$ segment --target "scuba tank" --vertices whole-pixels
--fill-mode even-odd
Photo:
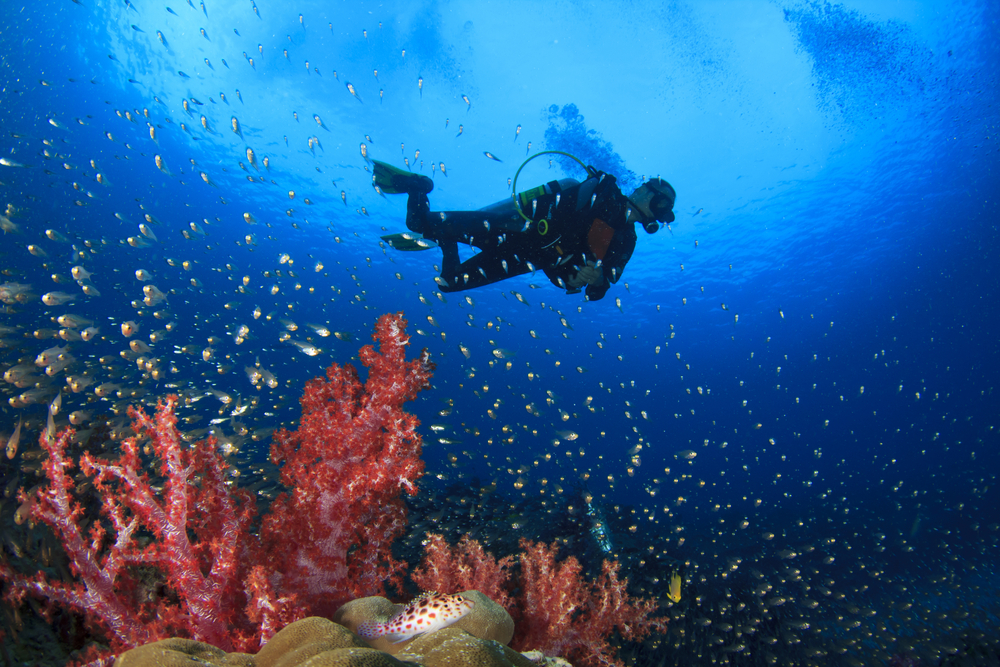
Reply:
[[[518,211],[519,203],[521,210],[527,212],[532,211],[534,202],[540,197],[547,194],[553,194],[580,184],[575,179],[564,178],[529,189],[517,195],[517,199],[510,197],[477,210],[488,215],[491,225],[504,229],[520,231],[524,229],[526,222]]]

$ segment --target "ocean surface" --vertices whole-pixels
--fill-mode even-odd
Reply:
[[[5,207],[0,255],[0,363],[5,371],[67,343],[71,365],[23,384],[0,383],[0,445],[23,419],[22,453],[3,461],[2,525],[12,525],[16,487],[34,478],[30,458],[51,401],[61,394],[60,416],[124,425],[123,407],[181,391],[197,399],[181,413],[185,430],[209,429],[260,489],[271,428],[294,425],[303,384],[331,363],[352,361],[382,312],[404,312],[415,352],[426,346],[437,365],[432,387],[408,407],[422,421],[428,474],[412,508],[413,541],[430,529],[454,539],[470,531],[500,554],[515,549],[518,536],[561,541],[592,570],[605,556],[621,559],[637,593],[661,600],[672,629],[656,650],[625,647],[635,664],[998,664],[1000,499],[998,290],[1000,6],[993,2],[315,2],[140,0],[4,1],[0,8],[0,207]],[[470,292],[442,294],[435,283],[441,251],[399,252],[379,237],[405,231],[405,196],[384,196],[372,187],[371,158],[433,177],[432,210],[477,209],[511,197],[511,180],[526,159],[542,150],[564,151],[617,177],[625,192],[658,175],[677,189],[674,223],[640,239],[621,280],[598,302],[563,293],[539,271]],[[517,190],[563,177],[582,179],[579,166],[546,154],[524,165]],[[90,341],[58,339],[66,313],[97,329]],[[682,601],[668,602],[665,585],[674,570],[683,575]],[[78,393],[67,389],[67,376],[94,380]]]

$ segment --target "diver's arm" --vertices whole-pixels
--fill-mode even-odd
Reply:
[[[588,285],[586,289],[586,298],[590,301],[596,301],[602,299],[610,286],[606,278],[602,282],[596,285]]]
[[[621,277],[625,267],[635,248],[637,237],[633,227],[617,230],[601,263],[601,267],[603,271],[603,279],[598,285],[588,285],[586,292],[588,300],[600,300],[613,283],[617,283]]]
[[[577,291],[586,285],[591,286],[600,286],[605,280],[601,267],[597,266],[596,262],[588,260],[585,266],[581,268],[566,281],[569,287]]]
[[[568,283],[568,275],[564,267],[551,267],[542,269],[545,274],[549,279],[552,284],[559,288],[567,291],[567,294],[579,293],[580,289],[571,288]]]

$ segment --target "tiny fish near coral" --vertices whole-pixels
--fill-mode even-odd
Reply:
[[[364,384],[352,364],[330,366],[326,378],[309,381],[302,400],[303,414],[297,432],[279,431],[272,442],[271,459],[280,466],[287,493],[280,494],[261,518],[261,531],[251,530],[258,515],[252,494],[228,484],[231,470],[211,439],[189,446],[177,430],[176,394],[160,400],[154,416],[130,407],[134,437],[123,440],[116,459],[105,460],[86,452],[78,458],[68,451],[76,431],[42,432],[38,443],[47,456],[40,465],[47,481],[18,496],[33,521],[47,524],[61,542],[75,580],[71,581],[20,571],[0,557],[0,599],[16,607],[29,595],[82,614],[102,646],[92,645],[88,655],[109,665],[111,654],[168,637],[194,639],[227,651],[255,652],[284,625],[352,598],[384,593],[386,585],[401,587],[405,564],[392,558],[391,545],[407,526],[402,493],[415,494],[423,468],[418,420],[402,408],[427,386],[434,367],[425,349],[416,359],[406,360],[406,323],[401,314],[380,316],[373,337],[379,346],[365,345],[358,355],[369,372]],[[171,595],[141,588],[134,567],[146,567]],[[95,505],[86,509],[78,497],[78,483],[89,483],[101,499],[99,521]]]

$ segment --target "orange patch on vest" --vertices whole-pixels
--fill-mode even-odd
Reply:
[[[591,227],[588,233],[588,244],[593,253],[599,260],[603,260],[615,232],[613,228],[607,224],[602,220],[595,218]]]

